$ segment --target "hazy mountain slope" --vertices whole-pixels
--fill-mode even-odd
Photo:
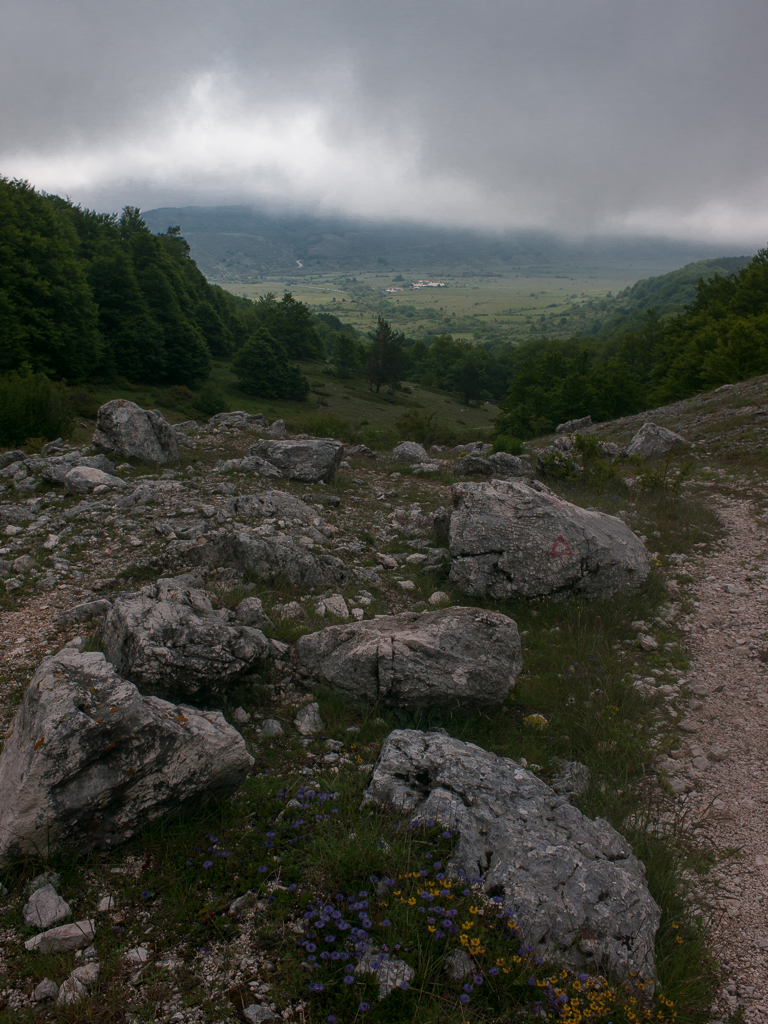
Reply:
[[[509,273],[522,268],[606,266],[615,263],[656,269],[660,266],[674,267],[696,258],[721,255],[707,244],[638,238],[591,238],[571,242],[543,232],[493,234],[415,224],[381,224],[328,216],[324,217],[240,206],[161,208],[142,214],[152,231],[165,231],[169,225],[178,225],[191,246],[194,259],[209,279],[220,281],[248,281],[269,273],[289,271],[297,277],[319,272],[426,269],[473,273]]]

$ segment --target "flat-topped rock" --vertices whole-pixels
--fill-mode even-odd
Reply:
[[[254,456],[262,459],[279,470],[285,478],[305,482],[332,481],[343,458],[344,446],[341,442],[328,438],[285,439],[264,439],[253,445],[249,451],[249,456]]]
[[[299,638],[292,653],[292,664],[306,687],[335,690],[356,701],[405,708],[463,707],[467,709],[497,705],[509,694],[522,665],[518,628],[513,620],[500,613],[474,608],[455,607],[438,611],[381,616],[368,620],[335,626]]]
[[[452,583],[467,594],[497,598],[532,597],[570,591],[591,596],[607,596],[641,587],[650,570],[650,555],[639,539],[621,519],[595,511],[585,510],[562,499],[543,485],[529,486],[520,481],[490,481],[453,484],[453,503],[448,530]]]

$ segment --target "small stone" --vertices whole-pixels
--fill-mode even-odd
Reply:
[[[402,590],[410,590],[415,589],[415,584],[410,580],[403,580],[398,582],[398,584]]]
[[[446,593],[442,591],[435,591],[429,598],[429,603],[432,605],[437,605],[451,601],[450,596]]]
[[[728,753],[726,749],[720,746],[714,746],[709,749],[708,754],[709,759],[713,761],[720,762],[726,759],[728,755]]]
[[[707,758],[703,756],[695,757],[692,762],[694,768],[698,770],[706,770],[709,766],[709,762]]]
[[[679,728],[684,732],[692,734],[698,732],[700,728],[699,724],[689,719],[685,719],[679,723]]]
[[[330,614],[338,617],[345,618],[349,618],[349,609],[342,595],[338,594],[334,594],[329,597],[324,599],[325,610],[326,614]]]
[[[25,947],[28,951],[51,952],[65,952],[85,947],[91,943],[95,934],[95,922],[88,920],[80,921],[50,929],[35,936],[25,942]]]
[[[319,706],[316,702],[312,702],[301,708],[297,714],[294,723],[301,735],[308,737],[320,732],[324,729],[324,724],[319,711]]]
[[[52,885],[48,884],[33,892],[29,900],[23,909],[23,916],[25,924],[29,927],[34,927],[44,931],[54,927],[67,919],[71,913],[71,907],[56,892]]]
[[[761,855],[756,855],[754,859],[754,863],[756,867],[763,868],[768,866],[768,857]]]
[[[266,719],[262,724],[260,731],[260,735],[265,738],[274,738],[284,735],[283,725],[277,719]]]
[[[673,792],[678,795],[684,793],[689,788],[685,780],[671,776],[668,780],[669,785]]]
[[[112,896],[104,896],[99,902],[97,906],[97,911],[102,912],[107,912],[113,910],[115,906],[115,902]]]
[[[259,1022],[271,1021],[276,1019],[274,1014],[269,1007],[255,1003],[243,1009],[243,1015],[247,1021],[253,1024],[259,1024]]]
[[[474,970],[474,962],[463,949],[455,949],[446,957],[443,963],[443,969],[452,981],[461,981]]]
[[[246,724],[251,720],[251,716],[243,707],[239,707],[234,710],[233,715],[235,721],[239,724]]]
[[[235,899],[229,906],[229,914],[236,917],[241,916],[245,910],[252,906],[255,900],[254,894],[250,891]]]
[[[142,965],[148,962],[150,958],[150,951],[145,947],[139,946],[128,949],[124,955],[127,962],[132,965]]]
[[[364,609],[359,607],[353,607],[351,610],[351,614],[353,618],[357,621],[362,621],[364,617]]]
[[[35,987],[31,998],[36,1002],[41,1002],[47,999],[55,999],[59,991],[59,986],[53,981],[46,977]]]
[[[419,565],[425,561],[428,556],[423,553],[416,553],[409,555],[406,559],[406,563],[414,565]]]
[[[383,567],[391,569],[396,569],[398,566],[398,562],[393,556],[382,553],[377,553],[376,556]]]
[[[659,643],[653,636],[646,634],[640,634],[638,641],[640,646],[643,651],[648,652],[656,651],[659,647]]]
[[[305,617],[305,612],[301,605],[296,601],[292,601],[285,604],[276,604],[273,608],[273,612],[276,617],[282,620],[300,619]]]
[[[79,1001],[88,996],[88,991],[85,985],[74,977],[69,976],[59,989],[57,1000],[57,1004],[62,1005],[70,1005]]]
[[[70,979],[74,979],[78,981],[87,988],[91,988],[97,982],[99,975],[99,966],[98,962],[92,960],[75,968],[70,975]]]

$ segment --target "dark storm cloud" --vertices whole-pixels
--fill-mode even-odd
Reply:
[[[87,0],[4,2],[0,60],[0,170],[101,208],[229,202],[263,198],[375,217],[399,217],[483,226],[538,226],[570,231],[648,232],[758,242],[768,236],[765,42],[768,37],[768,5],[750,0],[679,2],[672,0],[591,0],[331,2],[327,0],[92,2]]]

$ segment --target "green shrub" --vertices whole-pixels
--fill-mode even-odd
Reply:
[[[84,387],[69,388],[69,397],[73,414],[76,416],[95,418],[98,412],[99,406],[99,401],[91,391]]]
[[[394,426],[399,432],[400,440],[415,441],[426,446],[434,444],[453,444],[456,440],[456,432],[453,425],[435,422],[435,412],[424,415],[412,409],[395,421]]]
[[[524,445],[523,441],[509,434],[499,434],[494,438],[493,445],[493,452],[504,452],[516,456],[522,455],[524,449]]]
[[[210,416],[222,412],[227,412],[231,411],[231,407],[225,396],[224,391],[219,387],[211,383],[207,383],[201,388],[194,397],[194,407]]]
[[[29,366],[23,366],[21,371],[8,373],[0,377],[0,443],[12,445],[21,444],[31,437],[50,439],[68,436],[73,426],[72,403],[65,383],[52,381],[42,373],[33,373]]]

